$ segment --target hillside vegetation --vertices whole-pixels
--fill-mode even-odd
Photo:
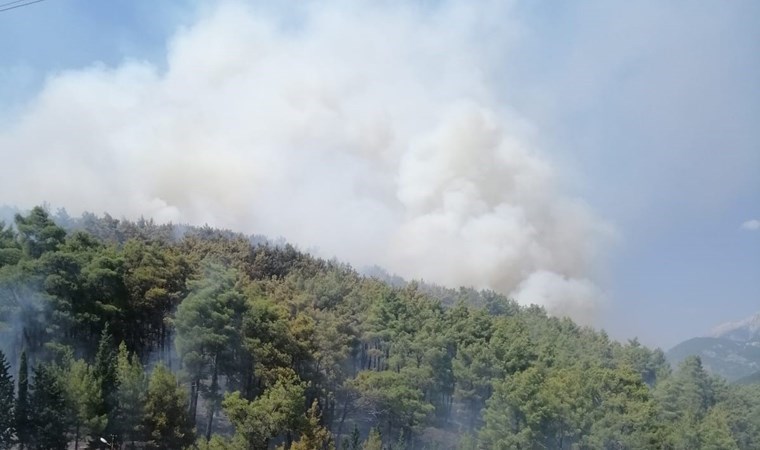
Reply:
[[[101,438],[122,448],[197,449],[743,449],[760,449],[760,386],[734,386],[706,373],[699,358],[689,357],[673,371],[660,350],[650,350],[637,342],[615,343],[606,334],[545,313],[540,307],[523,307],[497,293],[467,289],[454,290],[363,276],[345,264],[314,258],[291,247],[220,230],[123,221],[89,215],[74,220],[60,213],[57,225],[44,209],[36,208],[0,229],[0,448],[66,449],[103,446]]]

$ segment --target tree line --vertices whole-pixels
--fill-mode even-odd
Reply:
[[[521,306],[498,293],[462,288],[456,290],[361,275],[348,265],[312,257],[288,245],[222,230],[127,221],[87,214],[77,219],[37,207],[0,230],[0,448],[48,449],[83,448],[242,449],[748,449],[760,447],[760,390],[757,385],[734,386],[706,373],[698,358],[689,358],[673,371],[660,350],[651,350],[634,340],[620,344],[601,332],[547,314],[542,308]]]

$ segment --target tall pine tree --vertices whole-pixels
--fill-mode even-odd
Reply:
[[[4,354],[0,349],[0,449],[8,449],[11,447],[15,429],[14,416],[14,384],[9,372],[10,366]]]
[[[65,450],[68,442],[66,433],[69,419],[67,413],[65,392],[59,380],[52,369],[45,365],[39,365],[35,370],[34,386],[30,398],[32,428],[30,437],[31,447],[36,450]]]
[[[118,432],[124,442],[131,442],[133,448],[135,440],[141,440],[142,424],[146,392],[148,383],[142,366],[136,355],[128,353],[126,345],[123,341],[119,347],[116,372],[118,383],[116,394],[118,406],[117,422]]]
[[[101,334],[94,363],[93,372],[94,376],[99,384],[102,401],[97,413],[106,415],[107,419],[106,427],[103,433],[110,434],[115,434],[116,430],[116,417],[117,413],[116,408],[117,404],[116,393],[118,386],[117,373],[117,352],[107,323]]]
[[[26,217],[19,214],[15,215],[15,221],[19,236],[25,253],[32,258],[39,258],[43,253],[57,249],[64,241],[66,233],[65,230],[57,226],[44,208],[37,206],[32,209]]]
[[[31,430],[30,415],[30,408],[28,394],[29,385],[28,380],[28,360],[26,351],[23,351],[20,358],[18,378],[18,393],[15,410],[15,425],[18,443],[21,449],[25,449],[29,442]]]
[[[100,435],[105,427],[107,416],[99,411],[102,402],[99,382],[93,373],[92,367],[82,360],[69,361],[67,367],[60,373],[62,386],[65,390],[67,402],[67,409],[70,419],[69,423],[70,431],[74,438],[74,449],[78,450],[80,439],[89,436],[95,439]]]
[[[290,450],[310,450],[314,449],[321,450],[336,450],[330,432],[325,427],[320,424],[321,416],[317,400],[315,400],[308,411],[304,430],[299,440],[295,442],[291,445]]]

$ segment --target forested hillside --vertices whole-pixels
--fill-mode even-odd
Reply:
[[[216,229],[156,225],[149,221],[130,222],[86,215],[78,220],[59,214],[56,221],[41,207],[0,227],[0,448],[63,449],[68,446],[82,448],[239,449],[760,449],[760,385],[734,386],[706,373],[698,358],[687,358],[672,371],[661,351],[646,348],[635,341],[622,344],[609,339],[606,334],[548,314],[539,307],[524,307],[496,293],[446,289],[363,276],[345,264],[318,259],[287,246]]]

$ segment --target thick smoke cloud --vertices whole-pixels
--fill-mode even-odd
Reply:
[[[51,76],[40,93],[13,123],[0,130],[5,163],[0,169],[0,200],[26,207],[45,201],[77,213],[83,210],[212,225],[283,237],[326,256],[337,256],[358,265],[379,264],[399,274],[451,286],[466,285],[497,290],[587,322],[592,320],[602,294],[588,278],[608,229],[581,201],[562,194],[559,169],[532,144],[537,130],[496,100],[490,56],[505,50],[519,29],[508,22],[501,6],[472,8],[456,3],[425,10],[413,7],[328,5],[304,9],[302,17],[282,19],[229,2],[175,35],[170,42],[165,71],[148,62],[126,61],[116,68],[99,65]]]

